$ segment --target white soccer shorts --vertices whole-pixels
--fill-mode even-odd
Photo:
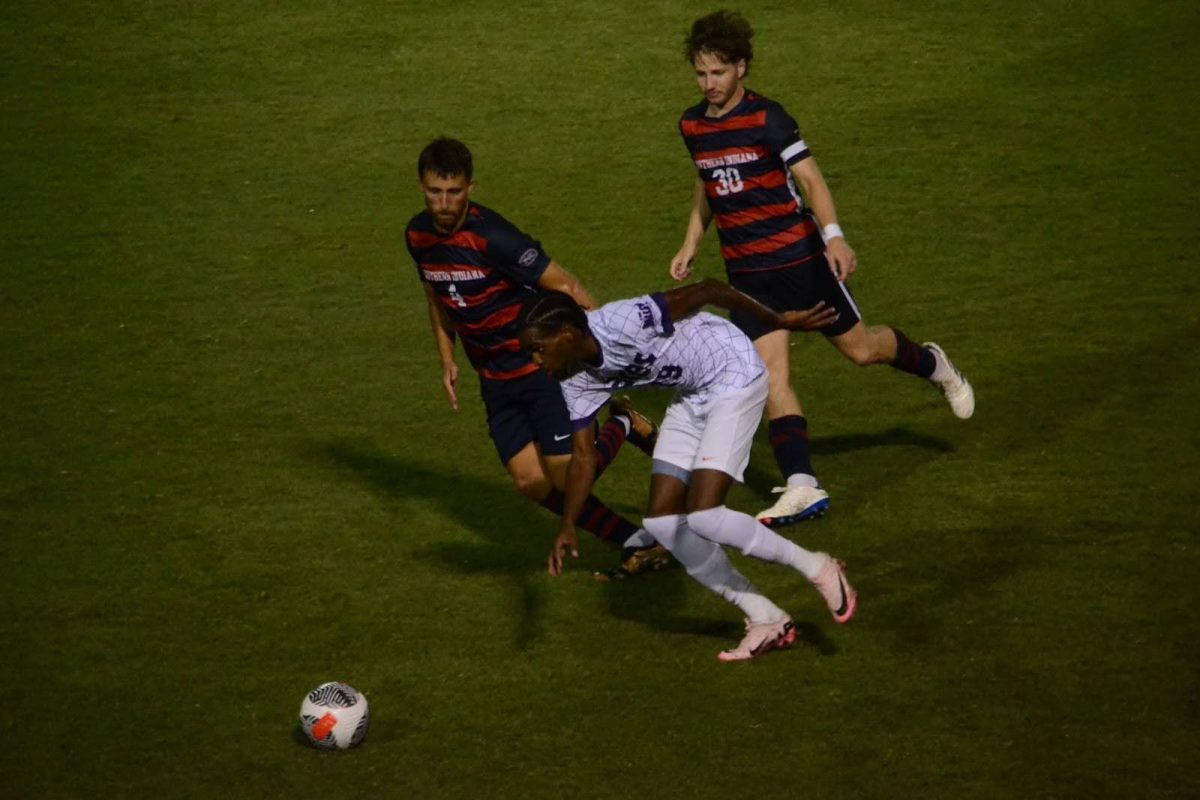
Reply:
[[[767,378],[765,372],[746,387],[715,396],[699,411],[683,400],[674,400],[666,410],[653,456],[653,460],[665,462],[686,474],[699,469],[715,469],[726,473],[740,483],[743,479],[755,433],[761,421],[767,395]]]

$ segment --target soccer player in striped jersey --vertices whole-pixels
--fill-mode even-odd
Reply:
[[[425,147],[418,159],[418,178],[427,208],[413,217],[406,228],[406,244],[424,288],[432,330],[443,369],[442,382],[452,409],[458,411],[455,341],[459,338],[478,375],[491,438],[516,490],[554,513],[560,514],[572,433],[559,385],[539,370],[517,342],[516,320],[522,300],[537,287],[563,291],[587,308],[595,302],[577,279],[548,257],[539,244],[492,210],[469,199],[474,187],[472,156],[462,141],[440,137]],[[621,567],[609,573],[615,576],[664,567],[670,558],[649,536],[590,494],[578,510],[578,524],[606,541],[623,547]],[[602,471],[614,458],[626,438],[649,452],[656,432],[653,423],[635,412],[627,402],[617,401],[610,419],[599,428],[596,467]]]
[[[836,323],[837,313],[820,303],[809,309],[776,313],[720,281],[708,279],[670,291],[614,302],[587,313],[567,293],[543,291],[527,299],[521,312],[520,342],[540,367],[560,381],[574,432],[564,514],[547,564],[551,575],[560,574],[566,554],[578,555],[573,521],[594,479],[592,421],[612,393],[626,388],[665,387],[675,389],[654,448],[650,492],[644,528],[670,550],[695,580],[740,608],[746,616],[746,634],[737,647],[718,654],[723,661],[744,660],[793,644],[796,633],[791,617],[760,592],[734,568],[721,547],[737,547],[743,554],[794,568],[815,585],[837,623],[848,622],[856,609],[856,595],[846,580],[842,563],[827,554],[810,552],[775,533],[749,515],[726,507],[725,500],[733,481],[741,481],[768,393],[766,368],[748,337],[727,320],[698,310],[709,303],[750,316],[769,329],[814,330]]]
[[[860,366],[884,364],[930,381],[943,393],[955,415],[966,420],[974,411],[974,393],[969,383],[935,343],[917,344],[897,329],[884,325],[866,326],[845,282],[857,269],[856,257],[839,225],[832,195],[794,119],[778,104],[743,86],[753,55],[751,26],[741,14],[719,11],[696,20],[685,42],[685,58],[693,67],[703,100],[684,112],[678,126],[698,173],[684,242],[670,264],[670,274],[679,281],[691,275],[696,252],[708,226],[715,221],[729,281],[735,287],[776,311],[806,308],[821,300],[839,312],[838,322],[823,333],[846,358]],[[775,490],[782,497],[757,516],[768,525],[781,526],[820,514],[830,501],[818,482],[809,457],[807,421],[789,379],[788,331],[772,329],[735,310],[730,319],[751,338],[769,371],[769,389],[766,407],[770,442],[787,486]]]

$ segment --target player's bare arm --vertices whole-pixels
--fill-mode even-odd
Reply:
[[[456,388],[458,377],[458,367],[454,359],[455,333],[452,325],[445,313],[432,287],[427,282],[424,286],[428,310],[432,329],[443,370],[443,386],[453,411],[458,412]]]
[[[792,164],[790,168],[791,173],[823,231],[830,225],[837,225],[837,213],[831,192],[814,158],[810,157]],[[844,281],[856,271],[857,265],[856,255],[846,241],[844,235],[838,235],[826,240],[826,256],[830,269],[839,281]]]
[[[672,319],[679,319],[694,313],[707,304],[734,311],[735,310],[752,315],[765,324],[774,327],[797,331],[817,331],[835,322],[838,316],[835,310],[827,307],[821,302],[806,310],[778,313],[722,281],[707,278],[695,283],[667,291],[664,295]]]
[[[695,185],[688,225],[683,244],[671,262],[670,273],[677,281],[682,281],[691,275],[695,256],[705,233],[712,219],[712,213],[707,200],[703,181],[698,178]]]
[[[594,433],[590,425],[573,433],[571,459],[568,465],[565,490],[564,507],[558,533],[548,560],[548,571],[553,577],[561,574],[565,558],[568,553],[574,558],[578,557],[577,540],[574,521],[579,517],[595,479]]]
[[[578,279],[551,259],[549,264],[538,281],[538,286],[545,289],[561,291],[572,297],[576,303],[586,310],[593,310],[596,306],[594,299]]]

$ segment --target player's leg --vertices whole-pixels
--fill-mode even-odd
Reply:
[[[933,353],[923,350],[909,340],[900,332],[887,326],[867,326],[860,320],[852,327],[843,333],[827,336],[828,341],[847,359],[859,366],[867,366],[883,363],[889,364],[902,371],[928,378],[934,369]]]
[[[576,524],[605,541],[621,547],[618,566],[593,573],[597,581],[623,580],[634,575],[662,570],[671,566],[673,562],[667,550],[658,543],[648,531],[635,525],[622,515],[616,513],[594,494],[589,493]],[[570,460],[570,454],[542,455],[541,461],[543,470],[550,480],[551,488],[539,502],[543,507],[561,516],[565,506],[565,492],[567,471]]]
[[[536,435],[524,412],[524,380],[498,381],[481,378],[480,383],[481,396],[486,410],[490,437],[515,489],[533,501],[540,503],[554,487],[543,466],[536,444]],[[565,442],[570,439],[570,428],[564,423]]]
[[[736,547],[745,555],[791,567],[813,582],[829,603],[830,599],[820,584],[822,574],[833,560],[828,554],[812,552],[779,535],[749,515],[726,507],[725,500],[733,481],[740,481],[747,465],[755,428],[765,397],[765,386],[759,384],[720,396],[711,402],[705,427],[702,431],[686,500],[687,526],[700,536],[720,545]],[[847,593],[829,608],[838,622],[846,622],[854,612],[854,596],[837,566],[839,580]]]
[[[753,438],[767,393],[766,378],[761,378],[748,387],[726,393],[711,400],[698,440],[685,503],[688,525],[698,534],[721,545],[736,547],[746,555],[794,567],[811,579],[825,562],[770,530],[748,514],[730,509],[725,504],[728,492],[735,480],[741,481],[748,463]]]
[[[597,481],[600,476],[615,459],[622,446],[627,440],[633,424],[625,418],[613,415],[604,424],[596,427],[595,445],[594,449]]]
[[[789,332],[769,328],[750,315],[735,312],[729,317],[753,342],[768,371],[768,393],[766,407],[769,442],[786,485],[773,490],[781,496],[769,507],[757,515],[764,523],[776,527],[819,516],[829,504],[828,494],[820,486],[810,459],[807,420],[790,382]],[[817,301],[810,299],[806,268],[802,267],[761,273],[740,273],[730,276],[733,287],[777,311],[809,308]]]
[[[974,412],[974,397],[973,390],[966,378],[956,369],[939,346],[934,343],[916,344],[898,329],[885,325],[866,326],[859,315],[858,321],[851,328],[828,333],[827,338],[847,359],[860,366],[887,364],[899,371],[926,379],[935,385],[948,401],[954,414],[961,419],[969,418]],[[848,298],[849,292],[842,283],[837,285]]]
[[[492,381],[481,378],[481,393],[487,410],[489,431],[497,452],[517,491],[552,512],[561,515],[563,508],[563,495],[554,480],[565,480],[565,467],[570,451],[570,423],[558,386],[551,381],[553,392],[548,392],[541,372],[511,381]],[[638,527],[614,512],[593,496],[589,497],[577,525],[618,546],[638,532]],[[555,457],[560,462],[559,476],[547,463]]]
[[[533,441],[537,443],[543,455],[556,456],[570,453],[572,428],[569,415],[558,382],[545,373],[538,372],[521,379],[520,409],[532,434]],[[628,409],[612,413],[608,420],[596,428],[596,476],[597,480],[615,459],[630,433],[636,427],[632,420],[632,404]],[[561,490],[563,483],[554,478],[555,486]]]
[[[571,430],[570,418],[558,382],[541,372],[531,375],[525,394],[524,415],[534,432],[535,442],[541,455],[541,467],[553,486],[540,503],[554,513],[561,515],[565,502],[566,473],[571,451],[570,436],[561,432]],[[599,580],[604,580],[664,569],[672,564],[669,555],[648,533],[611,509],[593,494],[589,494],[576,524],[606,541],[621,547],[620,563],[616,568],[595,574]],[[631,402],[622,403],[600,428],[597,435],[595,480],[599,477],[616,456],[630,431],[637,428]]]
[[[504,465],[515,489],[520,493],[536,503],[541,504],[554,489],[553,483],[543,466],[542,459],[535,444],[531,440],[507,460]]]
[[[636,410],[630,398],[626,396],[612,398],[609,404],[609,417],[599,428],[595,440],[597,479],[616,457],[623,444],[627,441],[648,455],[652,454],[658,431],[657,425],[650,419]]]
[[[684,512],[689,474],[683,467],[663,459],[655,459],[647,514],[643,526],[674,555],[691,577],[703,586],[739,608],[746,617],[747,634],[739,645],[718,655],[722,660],[743,660],[755,657],[771,650],[788,647],[795,641],[795,629],[790,617],[754,587],[752,583],[735,568],[719,545],[700,536],[689,529]],[[671,459],[687,448],[685,436],[664,454],[665,459]],[[667,430],[668,420],[663,421],[663,436],[670,436]]]
[[[638,526],[610,509],[607,505],[593,494],[588,494],[576,524],[605,541],[622,546],[639,532]],[[570,455],[544,455],[542,459],[545,471],[551,482],[550,489],[539,504],[555,513],[561,515],[564,507],[567,468],[570,461]]]
[[[828,494],[820,486],[811,462],[809,451],[808,426],[799,401],[790,383],[789,331],[776,330],[754,338],[754,345],[768,370],[768,391],[766,405],[769,441],[778,466],[785,480],[785,486],[775,489],[780,496],[773,505],[756,515],[766,525],[780,526],[819,516],[829,504]]]
[[[609,404],[609,420],[605,427],[616,425],[622,428],[630,443],[648,455],[652,455],[658,433],[658,425],[634,408],[631,398],[623,395],[613,397]],[[603,427],[596,442],[599,449],[601,439],[604,435]]]
[[[844,564],[826,553],[810,551],[781,536],[749,515],[729,508],[723,502],[731,477],[713,470],[699,470],[693,473],[694,495],[689,495],[689,506],[696,505],[686,516],[687,526],[701,537],[723,546],[735,547],[747,556],[793,568],[805,576],[821,594],[835,620],[840,623],[847,622],[856,611],[856,593],[845,579]]]

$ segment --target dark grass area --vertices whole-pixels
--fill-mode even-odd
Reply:
[[[476,154],[480,199],[526,228],[604,301],[666,285],[694,180],[674,123],[696,96],[677,42],[704,4],[277,5],[13,4],[4,11],[0,164],[0,388],[0,640],[12,689],[1,722],[0,795],[15,797],[386,796],[427,797],[1190,797],[1200,795],[1196,487],[1200,469],[1200,282],[1195,273],[1200,14],[1192,4],[743,4],[760,35],[751,86],[789,107],[826,172],[862,268],[852,285],[867,318],[942,344],[976,385],[978,414],[961,424],[929,388],[884,369],[854,370],[814,336],[795,343],[793,363],[821,477],[835,499],[826,519],[790,529],[797,542],[843,556],[862,599],[858,618],[840,628],[796,577],[755,562],[744,570],[798,618],[803,646],[747,665],[720,665],[713,656],[741,633],[736,612],[677,573],[602,587],[588,577],[613,555],[591,541],[568,576],[552,581],[542,570],[554,523],[511,491],[488,440],[473,378],[465,376],[459,415],[446,408],[420,293],[401,241],[404,221],[421,206],[412,163],[426,140],[443,132],[466,139]],[[296,714],[305,691],[331,678],[367,693],[374,721],[365,746],[351,754],[318,754],[296,740]],[[602,480],[602,495],[635,519],[644,501],[648,462],[631,448]],[[755,511],[778,479],[764,440],[731,503]],[[702,271],[720,274],[711,239]]]

